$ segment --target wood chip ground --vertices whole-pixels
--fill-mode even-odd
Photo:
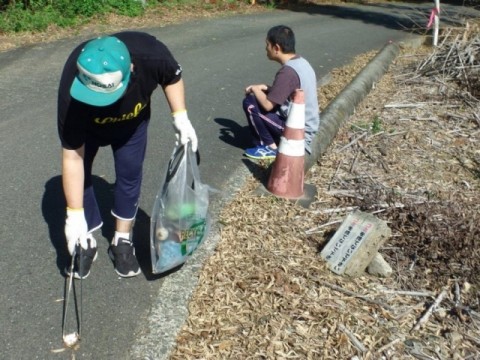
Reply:
[[[437,54],[437,67],[442,65],[442,48],[425,47],[404,49],[385,75],[340,131],[329,149],[309,172],[305,182],[317,185],[318,197],[308,209],[274,197],[255,195],[258,182],[254,176],[221,214],[221,239],[214,255],[207,260],[201,272],[199,285],[190,301],[188,319],[178,336],[170,359],[480,359],[480,274],[479,254],[480,126],[480,101],[467,92],[466,84],[443,73],[427,74],[420,69]],[[378,278],[367,275],[353,279],[338,276],[327,270],[318,253],[349,212],[357,208],[372,213],[389,222],[393,235],[379,251],[395,270],[392,278]],[[358,56],[350,66],[333,71],[333,82],[319,90],[322,109],[376,53]],[[445,52],[457,35],[466,36],[457,28],[443,43]],[[478,70],[480,55],[477,47],[475,64]],[[478,40],[478,27],[473,38]]]

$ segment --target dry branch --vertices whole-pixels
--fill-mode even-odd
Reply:
[[[356,337],[346,326],[340,323],[338,326],[341,331],[345,333],[352,343],[358,350],[362,352],[366,352],[367,350],[366,348]]]
[[[337,151],[339,153],[353,145],[368,134],[366,131],[359,136],[357,137],[349,143]]]
[[[412,291],[392,290],[384,290],[381,292],[388,294],[404,295],[409,296],[428,297],[433,296],[433,294],[432,292],[424,291]]]
[[[463,29],[463,33],[455,31],[453,35],[451,30],[446,32],[444,41],[435,50],[430,57],[426,58],[417,68],[417,72],[424,77],[442,78],[444,83],[451,81],[456,82],[470,94],[477,98],[476,102],[480,101],[480,58],[478,55],[480,52],[480,32],[478,23],[471,26],[467,22],[467,26]]]
[[[471,335],[465,333],[461,335],[465,336],[464,337],[473,342],[478,346],[480,346],[480,338],[471,336]]]
[[[339,223],[340,223],[344,220],[336,220],[334,221],[328,222],[317,227],[310,229],[304,232],[308,235],[311,234],[312,234],[321,229],[325,227]]]
[[[402,339],[399,338],[395,339],[389,343],[383,346],[376,351],[378,353],[382,353],[389,348],[396,344],[400,342],[401,340]]]
[[[421,318],[420,318],[412,329],[411,332],[419,330],[421,326],[425,324],[429,319],[430,317],[437,308],[439,304],[443,301],[443,299],[447,294],[447,289],[444,289],[438,296],[433,303]]]
[[[340,287],[329,283],[324,281],[320,281],[320,285],[321,284],[330,288],[336,291],[341,292],[350,296],[360,299],[364,301],[384,308],[385,309],[393,312],[394,310],[392,307],[384,303],[379,301],[373,300],[365,296],[346,289]]]

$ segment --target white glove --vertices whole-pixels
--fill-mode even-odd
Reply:
[[[65,223],[65,234],[67,242],[68,251],[72,256],[75,252],[76,244],[81,244],[86,250],[87,246],[87,238],[88,226],[85,217],[83,209],[67,209],[67,217]]]
[[[179,111],[172,113],[173,117],[173,125],[176,132],[176,137],[177,139],[176,144],[180,144],[184,145],[191,141],[192,145],[192,150],[196,153],[198,146],[198,140],[194,129],[188,117],[186,109],[182,111]]]

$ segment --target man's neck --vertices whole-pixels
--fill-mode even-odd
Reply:
[[[279,57],[279,63],[281,63],[283,65],[288,61],[297,56],[295,53],[289,53],[287,54],[281,54]]]

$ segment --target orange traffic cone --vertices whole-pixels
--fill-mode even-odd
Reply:
[[[277,196],[289,199],[298,199],[304,196],[304,175],[305,141],[304,137],[305,119],[305,108],[304,93],[302,89],[297,89],[293,95],[293,102],[290,109],[283,135],[280,140],[277,156],[274,162],[269,178],[267,188],[271,193]]]

